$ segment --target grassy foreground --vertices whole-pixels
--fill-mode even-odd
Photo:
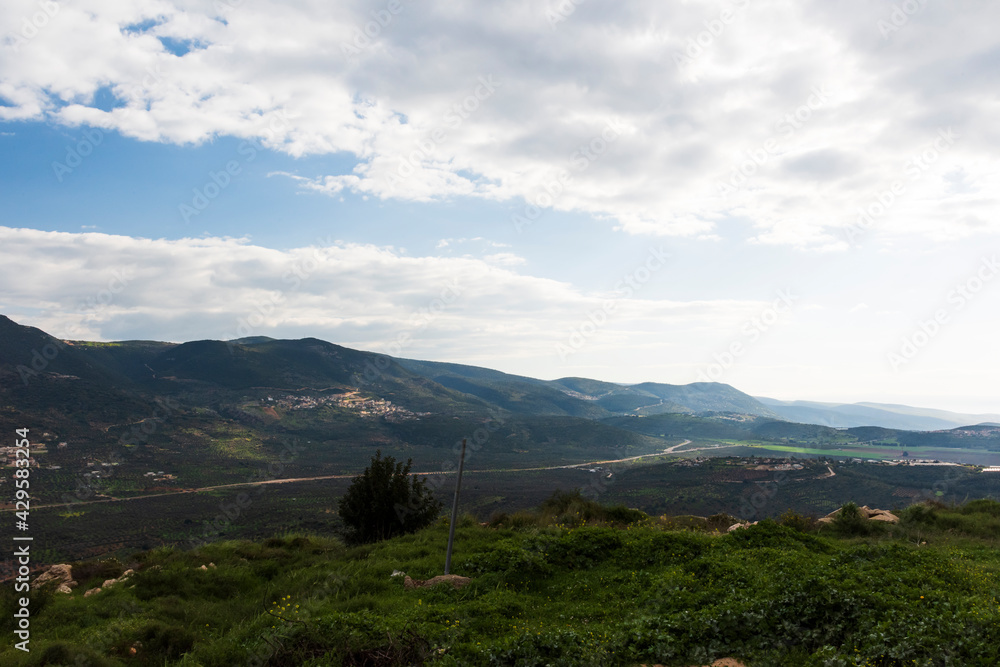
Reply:
[[[702,665],[720,657],[739,658],[748,665],[1000,665],[1000,503],[978,500],[958,508],[918,505],[903,511],[899,526],[846,520],[818,531],[807,519],[793,515],[722,535],[714,530],[729,519],[656,519],[622,508],[604,509],[578,497],[564,496],[537,513],[519,513],[483,527],[467,516],[459,525],[452,572],[474,578],[468,587],[406,590],[395,569],[421,580],[442,573],[448,525],[443,521],[422,532],[373,545],[349,547],[330,537],[288,535],[260,542],[234,541],[210,544],[193,551],[166,549],[137,554],[131,562],[93,561],[73,566],[80,585],[72,595],[33,592],[31,654],[15,651],[6,640],[0,658],[3,665],[313,665]],[[86,599],[83,592],[128,567],[138,570],[131,578]],[[3,586],[5,639],[13,637],[13,589]]]

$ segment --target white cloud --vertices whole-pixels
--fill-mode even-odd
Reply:
[[[445,257],[410,257],[390,248],[330,241],[310,247],[281,251],[255,246],[242,239],[220,238],[156,240],[91,233],[64,233],[0,227],[0,283],[6,286],[0,301],[0,312],[64,338],[112,340],[139,338],[181,341],[206,338],[225,339],[256,335],[290,338],[314,336],[361,349],[383,350],[405,332],[414,339],[402,353],[445,360],[492,362],[541,358],[557,369],[556,343],[565,341],[573,329],[613,298],[616,308],[588,347],[607,350],[629,339],[637,345],[653,345],[668,330],[680,339],[701,337],[706,331],[723,329],[760,308],[758,303],[727,300],[689,302],[643,299],[627,290],[597,294],[583,293],[562,282],[518,274],[507,268],[522,262],[503,254],[482,259]]]
[[[125,4],[101,0],[59,3],[57,12],[26,39],[22,34],[40,5],[30,0],[10,0],[0,10],[0,32],[7,35],[0,65],[0,120],[33,119],[114,129],[141,140],[189,143],[224,135],[262,138],[268,146],[295,155],[349,152],[359,159],[353,173],[299,179],[303,187],[334,195],[350,190],[370,196],[425,201],[459,195],[514,202],[520,197],[562,210],[586,211],[631,233],[715,238],[721,220],[745,222],[747,238],[758,243],[841,250],[850,245],[843,232],[897,180],[906,188],[866,232],[948,239],[997,232],[998,155],[996,39],[992,26],[1000,22],[1000,4],[968,1],[929,4],[885,37],[878,23],[892,10],[876,3],[769,0],[730,4],[734,19],[722,25],[716,3],[583,3],[558,23],[549,23],[547,3],[405,3],[392,15],[386,2],[204,2],[192,0],[146,0]],[[914,174],[911,161],[928,151],[940,129],[951,127],[960,138]],[[110,112],[95,107],[95,92],[111,90],[121,104]],[[558,195],[545,197],[561,170],[567,178]],[[724,198],[718,190],[735,176],[739,187]],[[179,43],[191,49],[179,58],[164,45]]]

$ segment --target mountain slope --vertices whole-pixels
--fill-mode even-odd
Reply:
[[[990,414],[968,414],[898,405],[871,403],[842,404],[807,401],[785,401],[757,396],[758,401],[782,418],[792,421],[842,428],[862,426],[872,426],[915,431],[948,429],[960,426],[1000,420],[1000,415]]]

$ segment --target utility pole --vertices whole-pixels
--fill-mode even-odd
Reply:
[[[450,569],[453,544],[457,519],[458,507],[466,447],[466,439],[463,438],[457,477],[452,511],[444,572],[446,575],[450,573]]]

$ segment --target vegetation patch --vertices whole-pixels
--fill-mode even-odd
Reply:
[[[258,541],[220,541],[190,551],[156,549],[123,561],[101,560],[76,564],[76,576],[94,579],[117,574],[126,563],[137,570],[132,583],[84,599],[82,587],[70,594],[32,593],[33,651],[29,656],[7,647],[0,655],[3,665],[71,664],[82,659],[93,665],[564,665],[702,665],[722,657],[738,658],[748,665],[992,665],[1000,662],[1000,588],[1000,502],[979,500],[958,506],[924,502],[901,512],[899,524],[879,524],[876,532],[858,530],[849,507],[842,508],[834,524],[816,524],[795,513],[729,532],[696,522],[680,530],[673,518],[622,513],[571,493],[557,495],[518,522],[512,514],[485,526],[467,515],[458,524],[453,572],[473,580],[459,591],[447,585],[408,591],[394,570],[422,580],[441,573],[449,524],[444,518],[418,532],[349,548],[336,538],[287,533]],[[12,604],[10,587],[4,588],[4,605]],[[719,526],[732,517],[711,517]]]

